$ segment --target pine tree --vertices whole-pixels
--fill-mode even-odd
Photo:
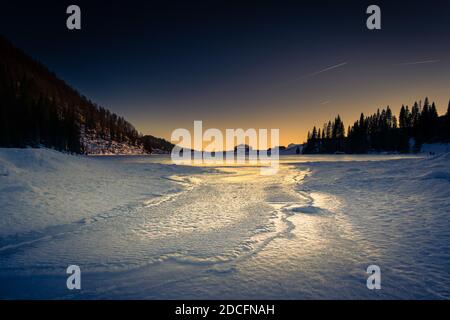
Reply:
[[[399,116],[399,120],[400,128],[406,128],[407,126],[407,122],[406,109],[404,105],[402,105]]]
[[[359,127],[362,129],[360,130],[364,130],[366,122],[365,119],[364,113],[361,113],[359,121]]]
[[[410,128],[411,126],[412,128],[412,115],[410,111],[408,106],[406,106],[406,127]]]
[[[450,139],[450,100],[449,100],[446,116],[447,132],[446,131],[447,135],[447,139]]]
[[[393,127],[392,114],[392,112],[389,106],[387,106],[386,113],[386,121],[385,119],[386,125],[386,129],[389,129]]]
[[[434,102],[433,101],[430,112],[433,119],[437,119],[438,118],[438,114],[436,106]]]
[[[419,105],[415,102],[412,108],[411,112],[411,116],[412,124],[411,122],[412,127],[416,127],[419,125],[420,117],[420,110]]]
[[[314,127],[312,133],[312,138],[311,138],[313,141],[314,143],[317,139],[317,130],[315,126]]]

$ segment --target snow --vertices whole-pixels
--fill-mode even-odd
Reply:
[[[168,156],[117,156],[93,157],[69,155],[46,149],[0,149],[0,204],[1,208],[0,239],[0,298],[129,299],[196,299],[200,298],[261,299],[307,299],[312,298],[363,299],[449,299],[450,292],[450,155],[420,156],[382,155],[282,156],[278,175],[260,175],[260,168],[252,166],[174,166]],[[66,268],[73,263],[82,269],[82,291],[70,291],[65,288]],[[366,268],[373,264],[379,265],[382,273],[382,289],[373,291],[366,288]]]
[[[422,179],[426,180],[429,179],[442,179],[450,182],[450,172],[444,171],[431,171],[423,176]]]
[[[109,212],[115,208],[146,199],[147,200],[162,196],[166,193],[180,188],[179,184],[166,179],[161,179],[161,176],[176,175],[180,168],[176,167],[157,164],[145,164],[137,172],[134,166],[130,166],[121,158],[116,161],[109,161],[105,159],[65,154],[50,149],[0,149],[0,202],[2,209],[2,222],[0,226],[0,236],[6,236],[45,228],[54,225],[69,223]],[[121,170],[116,170],[119,163]]]
[[[450,151],[450,144],[446,143],[435,143],[433,144],[423,144],[421,148],[421,152],[424,153],[432,153],[436,154],[449,153]]]
[[[94,134],[84,134],[83,132],[81,142],[84,147],[85,154],[94,155],[143,155],[147,153],[143,148],[142,145],[138,146],[133,146],[132,144],[125,142],[120,142],[113,140],[109,140],[103,139]]]

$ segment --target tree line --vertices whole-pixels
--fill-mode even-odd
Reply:
[[[303,153],[361,153],[386,151],[403,153],[419,151],[423,143],[450,142],[450,100],[446,115],[439,116],[434,102],[430,103],[428,97],[422,102],[415,102],[412,107],[402,105],[398,118],[393,113],[389,106],[367,117],[362,113],[357,121],[345,131],[344,124],[339,114],[334,120],[324,124],[322,128],[313,128],[308,134],[306,143],[303,149]]]

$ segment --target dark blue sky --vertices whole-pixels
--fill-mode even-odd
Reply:
[[[450,96],[450,1],[347,1],[213,1],[207,2],[169,1],[44,1],[4,3],[1,7],[0,30],[8,39],[45,64],[60,77],[94,101],[126,117],[141,131],[169,138],[173,128],[191,126],[193,120],[204,120],[206,126],[219,128],[252,127],[280,128],[282,143],[301,142],[312,125],[318,125],[340,113],[348,124],[362,112],[372,112],[389,104],[397,111],[401,103],[409,104],[427,95],[438,102],[439,111],[443,111]],[[82,31],[70,31],[65,28],[66,6],[77,3],[82,9]],[[365,10],[369,4],[378,4],[382,10],[382,31],[367,31]]]

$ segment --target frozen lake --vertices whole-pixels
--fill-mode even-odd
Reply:
[[[348,299],[413,298],[450,298],[450,161],[448,154],[431,158],[382,155],[354,156],[282,156],[279,171],[276,175],[260,175],[260,168],[253,166],[174,166],[167,156],[117,157],[74,157],[47,150],[0,150],[0,204],[3,209],[0,230],[0,298],[175,299],[225,298],[230,299],[295,299],[326,298]],[[71,291],[66,288],[66,267],[73,264],[80,266],[82,274],[82,291]],[[366,267],[374,264],[381,268],[381,290],[368,290]]]

